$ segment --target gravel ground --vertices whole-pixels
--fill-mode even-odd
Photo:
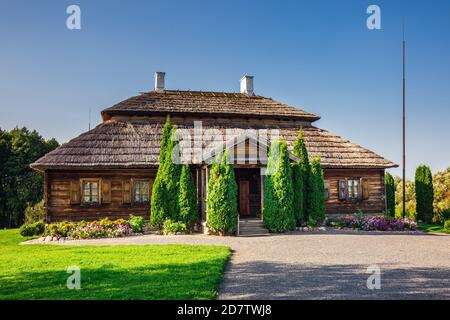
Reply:
[[[197,235],[162,236],[148,235],[116,239],[106,239],[67,241],[61,245],[102,245],[189,244],[226,245],[232,247],[233,255],[226,271],[219,298],[224,299],[450,299],[450,236],[418,233],[411,234],[397,233],[326,232],[299,232],[289,234],[260,237],[224,237]],[[381,289],[368,290],[366,283],[370,274],[366,273],[368,266],[377,265],[381,272]],[[27,243],[38,242],[34,240]]]

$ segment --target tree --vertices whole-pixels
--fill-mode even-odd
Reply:
[[[43,194],[43,175],[31,169],[30,164],[34,162],[42,156],[58,147],[58,142],[54,139],[46,140],[42,138],[37,131],[29,131],[26,127],[20,128],[15,128],[8,132],[0,129],[0,227],[16,227],[22,224],[24,220],[24,214],[25,208],[29,205],[33,205],[42,200]]]
[[[405,196],[406,208],[406,215],[409,219],[416,220],[416,209],[415,188],[415,183],[409,180],[406,180],[406,184],[405,186],[406,191]],[[401,178],[397,176],[394,180],[396,188],[395,197],[395,218],[403,218],[403,198],[402,183],[403,183]]]
[[[298,209],[302,210],[295,215],[301,218],[301,222],[303,223],[308,221],[308,216],[311,209],[310,195],[309,195],[312,190],[311,180],[309,176],[311,170],[309,160],[308,152],[303,138],[303,134],[302,130],[299,130],[297,138],[295,142],[294,141],[293,153],[295,157],[299,158],[299,163],[302,181],[303,187],[302,197],[303,199],[303,205],[301,206],[297,203]],[[297,178],[297,174],[294,169],[294,183],[299,185]],[[300,196],[298,193],[295,197],[295,201],[300,201]]]
[[[416,168],[415,179],[416,203],[417,218],[427,223],[431,223],[433,216],[433,201],[434,197],[432,175],[430,170],[428,166],[423,165]]]
[[[438,172],[433,175],[433,180],[434,202],[434,208],[435,214],[434,221],[444,221],[450,219],[450,166],[446,169]]]
[[[154,183],[152,192],[151,207],[150,223],[155,226],[162,226],[162,225],[166,219],[178,220],[179,210],[179,186],[181,171],[181,165],[177,164],[172,161],[172,151],[177,145],[178,141],[173,140],[176,130],[176,126],[172,126],[168,116],[165,125],[164,125],[159,157],[160,161]]]
[[[292,174],[286,141],[273,141],[269,151],[269,156],[267,169],[265,178],[264,195],[263,222],[267,229],[272,232],[282,232],[294,229],[296,224],[294,213],[294,196],[292,178]]]
[[[189,167],[186,162],[182,167],[180,180],[179,203],[179,220],[189,226],[197,222],[198,216],[198,210],[197,195],[194,182]]]
[[[304,215],[304,189],[303,172],[299,163],[291,163],[292,173],[292,180],[293,184],[294,202],[293,202],[295,221],[296,219],[296,225],[299,226],[305,222]]]
[[[310,198],[310,210],[308,223],[314,225],[323,222],[325,218],[325,202],[324,195],[325,197],[324,182],[324,178],[323,171],[319,157],[314,157],[311,163],[310,182],[311,187]]]
[[[227,163],[227,151],[222,156],[218,156],[212,164],[209,175],[207,199],[207,225],[209,229],[222,235],[235,232],[237,227],[237,217],[238,213],[237,206],[237,186],[234,174],[234,169],[233,164]]]
[[[395,215],[395,191],[396,191],[394,178],[393,177],[390,173],[386,172],[385,174],[385,178],[386,198],[386,212],[387,216],[392,217],[396,216]]]

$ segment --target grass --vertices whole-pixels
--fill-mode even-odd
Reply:
[[[443,233],[450,234],[450,230],[446,229],[443,228],[445,227],[441,224],[433,224],[419,223],[418,225],[418,229],[419,229],[426,232],[439,233]]]
[[[222,279],[225,265],[230,255],[230,248],[221,246],[162,245],[128,246],[69,246],[47,245],[17,245],[27,239],[19,235],[17,228],[12,230],[0,230],[0,299],[197,299],[214,299],[218,293],[218,288]],[[68,266],[79,266],[81,273],[81,290],[69,290],[66,285],[67,279],[71,274],[66,273]]]

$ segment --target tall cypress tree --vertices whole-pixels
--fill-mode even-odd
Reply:
[[[394,217],[395,215],[395,190],[396,190],[393,176],[388,172],[386,172],[385,175],[386,205],[386,213],[388,217]]]
[[[286,141],[273,141],[270,147],[267,174],[265,177],[265,184],[263,220],[265,226],[272,232],[282,232],[294,229],[296,224],[294,213],[294,196],[292,180],[292,174]]]
[[[181,166],[172,162],[172,151],[178,142],[173,140],[172,134],[173,136],[175,133],[176,127],[171,125],[169,116],[167,119],[163,131],[159,157],[160,161],[157,173],[152,190],[150,224],[157,226],[161,226],[167,218],[178,220],[179,210],[178,200],[179,192],[179,183],[181,172]]]
[[[323,170],[321,164],[319,157],[314,157],[311,163],[311,173],[310,171],[311,188],[310,199],[311,209],[308,222],[314,225],[323,222],[325,218],[324,180]]]
[[[198,219],[198,211],[197,194],[195,189],[195,185],[189,167],[186,162],[182,167],[180,180],[179,203],[179,220],[185,223],[190,226],[196,223]]]
[[[299,158],[299,164],[301,175],[303,190],[302,194],[303,202],[301,206],[301,212],[297,215],[301,218],[301,222],[303,223],[308,221],[308,216],[311,209],[310,193],[312,192],[312,182],[310,178],[310,174],[311,168],[310,166],[308,152],[303,138],[303,134],[302,130],[299,130],[297,138],[294,144],[293,153],[295,157]],[[298,182],[296,183],[297,178],[294,170],[294,183],[299,184]],[[300,200],[298,195],[295,197]],[[300,208],[300,205],[297,206]]]
[[[162,135],[159,154],[159,164],[156,176],[154,182],[152,190],[151,200],[151,204],[150,223],[155,226],[161,226],[166,218],[168,218],[168,203],[166,197],[167,192],[166,191],[163,175],[164,177],[164,169],[165,159],[167,151],[167,145],[170,139],[172,128],[170,121],[170,117],[167,115],[165,126],[164,124]]]
[[[164,160],[163,171],[163,181],[165,188],[167,203],[167,214],[169,218],[175,221],[179,221],[179,197],[180,187],[181,165],[177,163],[175,163],[172,157],[173,150],[178,146],[178,142],[175,138],[176,130],[176,126],[172,126],[170,138],[167,144],[166,153]]]
[[[416,169],[415,178],[416,204],[417,219],[423,221],[427,223],[431,223],[433,216],[433,203],[434,195],[431,170],[428,166],[422,165]]]

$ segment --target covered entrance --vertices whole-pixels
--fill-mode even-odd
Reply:
[[[235,168],[235,175],[238,188],[238,211],[241,218],[261,218],[261,199],[262,201],[261,192],[262,186],[261,181],[260,168]]]

